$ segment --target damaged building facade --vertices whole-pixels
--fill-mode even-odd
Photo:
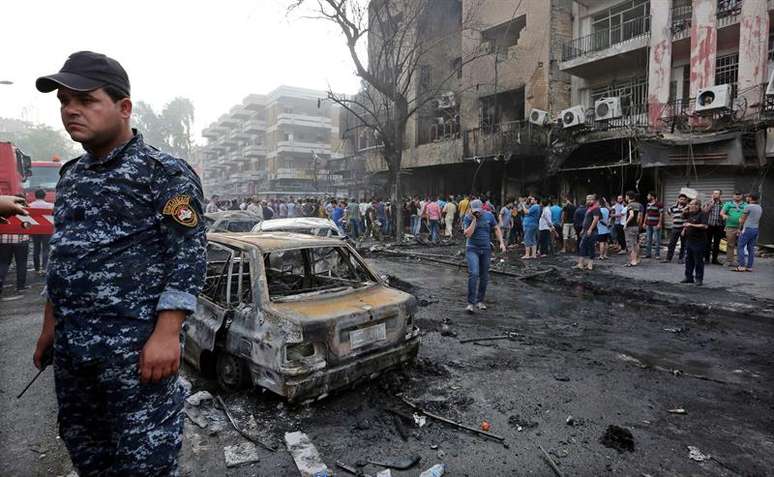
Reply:
[[[226,198],[239,198],[251,195],[263,197],[284,197],[306,195],[327,195],[336,193],[343,177],[329,168],[329,160],[334,159],[330,164],[343,157],[339,131],[339,108],[325,101],[327,92],[287,86],[282,86],[265,95],[250,95],[201,132],[207,141],[201,152],[203,159],[203,181],[206,194],[218,194]]]
[[[562,123],[554,126],[558,140],[550,151],[557,180],[558,192],[579,198],[588,192],[603,192],[610,197],[626,190],[657,191],[665,204],[673,203],[682,187],[695,189],[704,200],[717,188],[729,199],[734,190],[761,192],[767,215],[773,212],[771,203],[772,179],[766,175],[771,159],[772,140],[767,143],[768,127],[772,125],[771,95],[767,95],[773,37],[770,27],[774,4],[765,0],[630,0],[573,3],[573,39],[563,44],[560,69],[572,76],[571,106],[556,118]],[[771,241],[774,233],[770,226],[761,230],[762,242]]]
[[[439,91],[437,98],[423,107],[409,120],[402,160],[403,192],[410,194],[442,194],[481,191],[493,194],[518,194],[531,183],[538,187],[546,174],[545,150],[549,136],[549,130],[528,121],[527,115],[534,108],[545,110],[562,110],[570,102],[570,76],[559,69],[562,39],[570,40],[572,4],[569,0],[549,0],[538,2],[527,2],[516,0],[436,1],[430,8],[433,13],[417,32],[417,41],[423,41],[424,37],[444,38],[422,61],[416,73],[415,97],[427,91]],[[387,166],[371,139],[356,138],[362,146],[354,146],[355,150],[366,151],[367,169],[377,183],[386,176]]]

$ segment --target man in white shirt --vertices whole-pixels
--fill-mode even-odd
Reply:
[[[45,274],[48,262],[49,250],[49,241],[52,235],[32,235],[33,247],[33,260],[35,272],[39,275]],[[28,206],[31,208],[53,210],[54,204],[45,200],[46,191],[40,189],[35,192],[35,200]]]

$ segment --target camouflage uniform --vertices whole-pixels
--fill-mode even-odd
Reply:
[[[54,214],[55,232],[52,237],[47,282],[48,296],[54,307],[55,323],[54,365],[61,435],[80,475],[168,475],[177,473],[177,455],[182,444],[183,394],[176,375],[155,384],[139,383],[139,354],[153,330],[158,310],[183,310],[190,313],[196,310],[196,297],[202,288],[206,266],[205,257],[206,239],[201,219],[202,193],[198,176],[185,162],[145,145],[139,133],[133,139],[101,159],[87,154],[62,166]]]

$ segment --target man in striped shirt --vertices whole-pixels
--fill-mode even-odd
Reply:
[[[648,193],[648,200],[645,212],[646,244],[646,253],[645,258],[651,258],[653,242],[655,241],[655,257],[660,259],[661,243],[661,233],[663,221],[663,205],[657,199],[656,193],[652,191]]]
[[[673,206],[668,209],[668,213],[672,219],[672,224],[669,244],[666,259],[661,263],[668,263],[672,260],[678,239],[680,242],[680,248],[678,261],[682,264],[684,260],[685,250],[685,238],[682,234],[684,221],[683,213],[687,203],[687,196],[681,193]]]

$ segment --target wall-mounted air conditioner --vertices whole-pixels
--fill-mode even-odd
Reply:
[[[699,89],[696,97],[695,112],[699,113],[715,111],[721,109],[727,109],[731,107],[731,85],[727,84],[723,84],[707,88]]]
[[[544,126],[549,120],[549,112],[538,109],[533,108],[530,112],[529,117],[529,122],[536,125]]]
[[[564,129],[565,128],[575,127],[581,125],[585,122],[585,111],[583,106],[577,105],[564,110],[561,113],[561,118]]]
[[[438,109],[447,109],[452,108],[456,106],[455,96],[453,92],[448,92],[441,95],[437,98]]]
[[[595,102],[594,111],[596,121],[603,121],[621,117],[622,115],[620,97],[610,97],[608,98],[602,98]]]

